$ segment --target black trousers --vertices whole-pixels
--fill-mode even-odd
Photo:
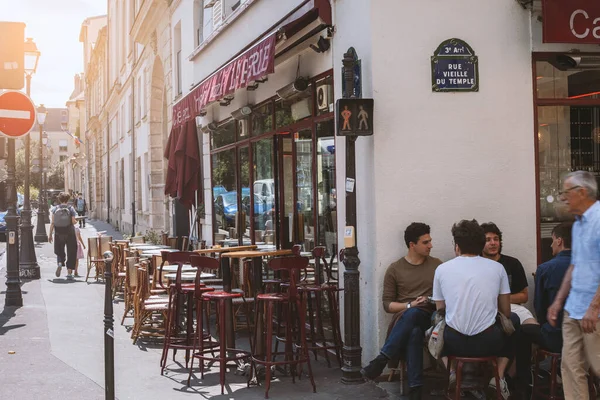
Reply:
[[[516,337],[515,333],[509,336],[505,334],[500,323],[496,322],[495,324],[478,334],[471,336],[464,335],[448,326],[447,325],[444,334],[444,346],[443,355],[447,355],[461,357],[480,357],[497,356],[511,359],[515,356]],[[517,331],[519,328],[518,318],[515,313],[511,313],[511,320]]]
[[[79,226],[81,227],[85,227],[85,218],[83,218],[79,220]],[[85,215],[85,211],[77,211],[77,212],[80,217],[84,217]]]
[[[517,366],[517,376],[525,384],[531,384],[531,372],[532,344],[536,344],[542,348],[551,352],[557,353],[561,353],[562,347],[562,335],[560,331],[556,331],[550,327],[546,322],[543,326],[532,324],[522,325],[518,336],[516,364]]]
[[[77,241],[75,233],[75,229],[73,226],[63,230],[65,231],[56,229],[54,239],[54,253],[56,254],[58,263],[67,261],[66,262],[67,269],[74,270],[77,258]],[[66,247],[66,253],[64,252]]]

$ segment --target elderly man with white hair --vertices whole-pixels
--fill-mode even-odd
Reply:
[[[562,360],[562,377],[566,399],[587,400],[589,396],[586,376],[588,364],[596,375],[600,375],[600,326],[599,322],[600,310],[600,203],[597,199],[598,193],[598,185],[595,177],[592,173],[584,171],[575,171],[565,177],[561,199],[576,218],[572,232],[572,253],[571,264],[567,271],[555,300],[548,310],[547,319],[552,326],[556,326],[559,313],[564,308],[564,315],[562,323],[563,337]]]

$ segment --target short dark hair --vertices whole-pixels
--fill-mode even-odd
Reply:
[[[484,230],[475,219],[471,220],[462,220],[459,222],[454,224],[451,231],[455,244],[459,246],[462,254],[480,255],[485,245],[486,241]]]
[[[565,248],[570,249],[572,242],[572,232],[573,222],[564,222],[557,225],[553,228],[552,233],[556,238],[562,238]]]
[[[65,192],[63,192],[58,195],[58,199],[60,203],[67,203],[70,199],[70,194]]]
[[[484,232],[484,235],[488,233],[492,233],[498,235],[500,242],[502,242],[502,233],[494,222],[488,222],[486,223],[482,223],[481,226]]]
[[[421,236],[428,234],[430,234],[430,226],[424,223],[416,222],[412,222],[406,229],[404,233],[404,238],[407,248],[409,248],[411,242],[417,244]]]

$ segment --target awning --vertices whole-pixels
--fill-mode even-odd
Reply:
[[[274,63],[276,35],[275,32],[221,68],[199,84],[196,88],[187,95],[173,107],[173,127],[178,127],[190,119],[194,119],[208,104],[222,99],[226,96],[232,94],[238,89],[245,88],[252,82],[274,72]]]
[[[179,198],[180,203],[189,208],[194,204],[195,193],[199,188],[200,163],[199,144],[195,119],[191,119],[172,129],[167,144],[164,155],[168,162],[165,190],[165,194],[175,198]]]

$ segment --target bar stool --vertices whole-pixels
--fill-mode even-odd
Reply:
[[[450,367],[453,361],[457,361],[456,370],[456,384],[454,396],[454,400],[460,400],[461,396],[462,373],[462,369],[465,363],[486,363],[492,365],[496,386],[496,396],[497,400],[503,400],[500,388],[500,380],[498,372],[497,360],[497,356],[481,357],[464,357],[448,356],[448,383],[450,380]],[[447,398],[451,398],[449,383],[446,395]]]
[[[533,397],[539,397],[552,400],[565,398],[561,392],[562,385],[558,383],[558,379],[557,378],[561,360],[561,353],[557,353],[551,352],[542,348],[538,347],[534,357],[535,366],[532,393],[533,391]],[[539,365],[546,357],[550,357],[551,361],[550,380],[549,384],[543,384],[540,382],[539,371],[540,370]],[[590,398],[596,398],[596,389],[593,380],[593,374],[590,368],[588,376],[588,385]],[[549,390],[549,394],[545,394],[547,390]]]
[[[252,368],[256,373],[256,364],[264,365],[266,373],[265,380],[265,398],[268,398],[271,380],[271,365],[290,365],[292,380],[295,384],[295,372],[292,366],[296,367],[300,364],[306,363],[313,390],[316,394],[316,386],[313,377],[305,331],[306,299],[299,295],[297,288],[297,277],[300,271],[307,268],[309,261],[306,257],[294,256],[290,257],[277,257],[269,260],[269,268],[278,271],[287,271],[290,279],[287,293],[270,293],[260,294],[256,297],[258,302],[255,312],[255,322],[260,318],[261,302],[266,307],[266,328],[267,334],[265,347],[266,351],[265,355],[253,353],[253,363]],[[272,348],[274,307],[277,303],[285,308],[285,351],[281,353],[273,352]],[[294,355],[293,318],[294,314],[299,320],[296,326],[299,335],[300,346],[296,346],[299,354]],[[258,329],[259,323],[255,323],[254,348],[256,350],[259,334]],[[274,357],[279,354],[285,354],[285,361],[275,361]]]
[[[328,349],[334,349],[338,363],[341,369],[341,354],[343,347],[340,328],[338,298],[338,291],[340,290],[336,284],[331,282],[321,283],[320,277],[315,277],[315,284],[299,285],[298,290],[300,294],[307,297],[309,323],[310,327],[309,350],[314,352],[315,360],[317,360],[317,350],[323,350],[329,368],[331,365],[328,354]],[[320,267],[322,261],[327,271],[327,262],[325,258],[325,246],[318,246],[313,249],[313,256],[317,265],[315,269],[315,273],[319,273]],[[328,344],[324,331],[323,322],[324,316],[329,318],[332,334],[332,345]],[[321,300],[325,295],[329,305],[327,316]]]
[[[210,301],[216,302],[217,312],[219,323],[219,339],[218,343],[219,351],[219,356],[208,356],[207,353],[212,352],[214,347],[206,349],[204,345],[204,340],[197,339],[203,331],[203,323],[202,318],[197,318],[197,326],[192,357],[192,366],[188,378],[187,386],[190,386],[190,382],[193,369],[193,360],[197,357],[200,361],[200,366],[201,380],[204,376],[204,361],[219,361],[219,366],[221,390],[221,394],[224,394],[225,375],[227,362],[251,358],[252,354],[252,341],[250,340],[251,351],[249,352],[241,349],[227,348],[226,313],[226,302],[244,296],[240,293],[231,293],[220,291],[213,291],[215,292],[202,293],[201,297],[203,302]],[[248,332],[250,337],[250,330],[248,327]],[[227,357],[227,353],[233,354]],[[198,349],[195,345],[199,343]]]
[[[215,290],[211,288],[206,288],[204,284],[200,283],[199,278],[201,273],[198,269],[196,276],[198,284],[186,285],[182,285],[181,278],[183,263],[179,262],[177,270],[175,283],[169,287],[169,297],[167,318],[165,324],[165,335],[160,363],[161,369],[161,375],[164,373],[169,349],[173,349],[173,360],[175,360],[176,353],[178,349],[186,350],[186,369],[188,366],[190,351],[193,351],[193,303],[190,298],[195,292],[196,289],[200,292]],[[185,337],[180,336],[179,316],[182,310],[186,297],[187,299],[187,317],[185,332]]]

